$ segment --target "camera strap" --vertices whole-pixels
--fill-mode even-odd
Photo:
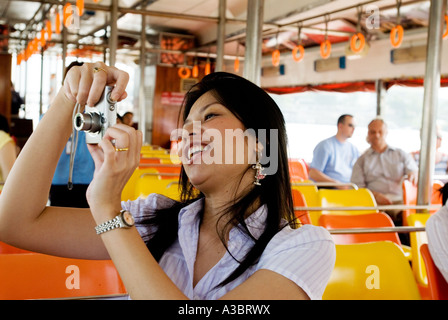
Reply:
[[[73,127],[71,137],[71,150],[70,154],[69,171],[69,175],[68,182],[67,186],[69,190],[72,190],[73,186],[73,176],[74,160],[76,152],[78,140],[78,129],[77,131],[73,125]],[[77,102],[73,111],[73,114],[72,118],[73,120],[75,116],[80,110],[80,104]]]

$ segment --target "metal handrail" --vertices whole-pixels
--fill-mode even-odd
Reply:
[[[339,187],[348,186],[355,190],[358,190],[358,186],[356,184],[352,183],[347,183],[319,182],[294,182],[296,183],[291,183],[292,186],[308,186],[327,187]]]
[[[182,166],[179,164],[170,164],[152,163],[141,163],[137,166],[142,167],[177,167],[175,168],[180,167]]]
[[[335,229],[326,229],[332,234],[351,234],[372,233],[384,233],[395,232],[400,233],[419,232],[423,232],[425,231],[425,227],[424,227],[400,226],[402,227],[389,227],[367,228],[357,228]]]
[[[175,177],[179,177],[179,174],[175,173],[162,173],[150,172],[146,172],[148,173],[144,173],[140,175],[140,179],[141,178],[145,176],[164,176]]]
[[[373,211],[380,210],[378,211],[397,210],[405,210],[409,209],[422,210],[435,210],[439,209],[443,206],[439,204],[440,205],[391,205],[369,206],[360,206],[340,207],[342,206],[336,207],[324,207],[322,206],[318,207],[314,207],[300,206],[294,207],[294,210],[303,211],[362,211]]]

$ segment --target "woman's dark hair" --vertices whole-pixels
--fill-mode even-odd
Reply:
[[[269,157],[278,159],[278,164],[269,164],[277,166],[277,171],[273,174],[268,175],[262,180],[260,186],[255,186],[230,203],[223,210],[221,217],[230,215],[231,219],[224,230],[217,230],[225,246],[225,234],[231,227],[238,226],[250,237],[254,240],[254,245],[230,276],[220,284],[222,286],[238,278],[247,268],[256,263],[270,240],[286,224],[282,223],[283,219],[292,224],[295,222],[294,215],[287,154],[287,139],[283,115],[274,100],[263,90],[251,82],[239,76],[223,72],[217,72],[204,77],[202,81],[192,87],[186,95],[181,113],[182,121],[186,119],[193,105],[203,94],[210,92],[218,102],[224,106],[240,120],[246,129],[253,129],[257,135],[258,141],[263,144],[262,164],[269,158],[267,154],[271,139],[277,139],[278,149],[271,152],[277,152],[278,157]],[[195,191],[182,167],[180,178],[181,201],[176,203],[172,208],[158,211],[155,216],[146,222],[155,227],[155,232],[146,245],[158,261],[165,251],[176,240],[178,227],[177,222],[179,210],[183,207],[205,196]],[[256,204],[267,206],[267,217],[264,231],[258,239],[254,238],[244,221],[249,211],[253,209]],[[266,132],[266,139],[258,136],[259,130]],[[275,136],[270,136],[270,129],[275,132]],[[248,167],[248,170],[256,171]]]
[[[7,133],[10,133],[10,127],[8,121],[6,117],[2,115],[0,115],[0,130],[1,130]]]
[[[448,199],[448,183],[445,183],[444,186],[442,186],[439,190],[440,194],[442,198],[442,205],[445,205]]]

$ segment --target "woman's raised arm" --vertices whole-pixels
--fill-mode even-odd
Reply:
[[[58,160],[72,131],[72,120],[73,110],[76,102],[93,106],[99,99],[106,85],[115,85],[111,98],[119,101],[126,97],[125,89],[129,78],[127,73],[100,63],[94,63],[72,68],[67,74],[64,84],[46,113],[22,150],[9,175],[0,198],[0,240],[15,246],[34,251],[63,256],[82,258],[101,259],[109,257],[100,238],[96,234],[94,228],[96,224],[89,209],[46,207],[50,186]],[[93,72],[94,67],[100,67],[103,72]]]

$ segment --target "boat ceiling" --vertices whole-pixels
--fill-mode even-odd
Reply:
[[[399,22],[405,31],[426,32],[428,23],[430,1],[405,1],[389,0],[373,1],[335,0],[264,0],[263,54],[268,54],[277,48],[281,50],[291,50],[299,41],[299,28],[301,44],[306,48],[317,46],[327,37],[332,43],[348,41],[350,36],[359,30],[365,34],[367,42],[388,37],[391,29]],[[161,35],[168,33],[194,37],[190,50],[212,53],[216,51],[217,28],[219,0],[118,0],[118,25],[119,35],[118,46],[121,52],[129,53],[137,52],[140,45],[142,18],[141,12],[144,12],[147,48],[161,48]],[[43,26],[45,20],[52,19],[56,10],[60,10],[67,1],[51,0],[0,0],[0,23],[3,27],[3,39],[8,38],[8,52],[20,52],[26,45],[27,40],[33,39]],[[109,33],[110,11],[112,0],[85,0],[85,11],[80,20],[79,26],[68,30],[68,41],[71,46],[79,48],[83,46],[107,46],[107,37]],[[247,0],[226,0],[226,37],[225,54],[229,55],[244,54],[247,8]],[[51,43],[62,44],[62,36],[54,34]],[[372,28],[365,23],[379,23]],[[399,18],[397,7],[400,3]],[[69,2],[75,4],[74,0]]]

